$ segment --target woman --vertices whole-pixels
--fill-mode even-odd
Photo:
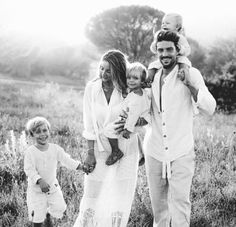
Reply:
[[[88,147],[87,156],[85,160],[85,166],[90,174],[85,175],[84,186],[84,194],[81,201],[79,215],[73,227],[123,227],[127,225],[135,190],[138,166],[138,151],[139,147],[137,134],[131,134],[130,139],[119,138],[119,148],[124,152],[124,156],[117,162],[113,165],[109,166],[105,164],[106,161],[111,152],[111,148],[107,138],[103,134],[107,124],[117,119],[122,109],[122,103],[126,93],[126,70],[127,62],[123,53],[117,50],[109,50],[101,59],[99,70],[99,77],[89,82],[85,88],[83,112],[84,122],[84,130],[83,135],[87,140]]]

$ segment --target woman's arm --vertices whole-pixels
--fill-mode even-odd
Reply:
[[[92,96],[93,82],[90,82],[86,85],[83,98],[83,122],[84,128],[83,133],[83,137],[88,140],[96,140],[96,137],[93,123],[92,110]]]
[[[93,123],[92,108],[92,87],[93,85],[91,81],[86,87],[85,90],[83,100],[83,119],[84,127],[83,136],[86,140],[87,138],[87,152],[86,157],[84,163],[84,170],[87,174],[92,172],[96,165],[96,160],[94,152],[94,143],[96,139],[96,136]]]

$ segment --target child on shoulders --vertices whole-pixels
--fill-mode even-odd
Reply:
[[[178,76],[183,82],[185,78],[185,71],[190,69],[188,68],[191,67],[191,63],[187,57],[188,56],[190,55],[191,49],[187,40],[184,33],[182,16],[178,14],[174,13],[170,13],[165,15],[162,20],[161,30],[158,31],[156,22],[154,20],[154,25],[153,29],[154,39],[150,47],[150,49],[153,53],[157,54],[157,37],[160,31],[165,30],[172,31],[178,33],[179,37],[179,44],[178,42],[179,54],[177,60],[179,67]],[[147,83],[150,88],[150,86],[156,73],[161,67],[162,66],[159,60],[150,63],[148,69],[148,74]]]

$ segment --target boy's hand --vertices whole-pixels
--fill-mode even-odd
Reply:
[[[41,178],[36,182],[38,183],[40,187],[42,192],[46,193],[49,192],[50,188],[49,184],[48,184]]]
[[[122,133],[122,136],[127,139],[131,138],[130,137],[131,132],[126,129],[124,129]]]
[[[87,174],[91,173],[95,168],[96,164],[96,159],[94,154],[92,154],[88,153],[83,165],[83,171]]]

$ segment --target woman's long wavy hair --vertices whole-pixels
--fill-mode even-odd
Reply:
[[[127,90],[126,74],[127,70],[127,65],[128,63],[127,58],[121,51],[117,50],[109,50],[102,56],[101,61],[106,61],[109,63],[111,71],[112,80],[115,87],[124,95],[126,94]]]

